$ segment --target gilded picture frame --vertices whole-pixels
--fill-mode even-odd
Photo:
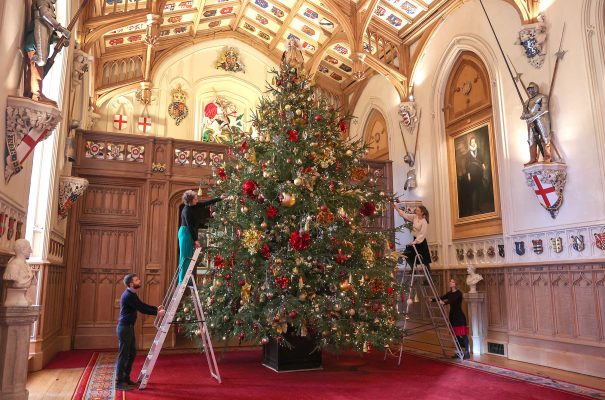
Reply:
[[[448,155],[449,167],[450,199],[454,238],[461,238],[493,234],[501,232],[501,217],[497,168],[497,160],[495,148],[492,117],[488,117],[448,135]]]

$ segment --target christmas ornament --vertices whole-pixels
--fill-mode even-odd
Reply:
[[[322,116],[318,114],[319,115],[315,115],[315,121],[320,122],[322,120]]]
[[[374,293],[378,293],[383,291],[385,286],[383,281],[378,278],[372,278],[369,283],[370,287],[370,288]]]
[[[373,216],[376,210],[376,208],[373,202],[364,202],[360,211],[360,213],[364,216],[368,217]]]
[[[362,249],[361,253],[362,257],[362,258],[368,265],[369,266],[374,262],[375,258],[374,253],[369,245],[365,245]]]
[[[270,205],[266,212],[267,217],[271,219],[275,219],[278,215],[278,209],[271,205]],[[281,201],[283,202],[283,200]],[[283,205],[283,203],[281,204]]]
[[[307,232],[294,231],[290,236],[289,241],[290,247],[298,251],[306,249],[310,246],[311,242],[310,234]]]
[[[299,135],[297,131],[293,129],[287,131],[287,134],[291,142],[295,142],[299,140]]]
[[[251,198],[255,198],[258,196],[254,193],[256,192],[258,187],[256,182],[252,180],[246,180],[243,184],[242,186],[242,190],[244,194]]]
[[[241,304],[244,305],[248,304],[248,303],[250,299],[251,286],[250,284],[246,282],[241,288],[240,297],[241,295]]]
[[[366,171],[364,168],[358,167],[354,167],[356,168],[352,168],[351,173],[352,180],[359,181],[363,180],[366,176]]]
[[[244,231],[242,235],[242,244],[248,251],[251,255],[255,254],[260,248],[260,243],[263,237],[262,232],[254,228],[252,228]]]
[[[283,192],[281,193],[280,194],[280,204],[285,207],[289,208],[295,205],[296,203],[296,199],[294,195]]]
[[[334,220],[334,214],[328,210],[324,211],[320,211],[317,216],[316,219],[319,224],[325,227],[327,227],[333,224]]]

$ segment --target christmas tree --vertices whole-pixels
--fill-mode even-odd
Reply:
[[[286,332],[314,338],[320,347],[334,350],[353,349],[362,352],[373,346],[380,348],[398,339],[402,332],[397,328],[393,271],[396,262],[386,256],[392,232],[366,229],[373,219],[388,211],[389,196],[381,192],[361,160],[368,150],[362,143],[343,140],[349,118],[342,118],[322,97],[316,96],[307,77],[283,64],[268,88],[269,96],[261,100],[252,121],[257,132],[235,134],[233,147],[224,163],[216,167],[216,183],[211,190],[214,195],[226,194],[234,200],[220,202],[213,207],[209,228],[211,239],[207,257],[210,265],[200,291],[211,333],[216,340],[237,337],[241,341],[266,344],[273,338],[287,345]],[[176,317],[178,322],[189,318],[192,306],[185,305]],[[196,325],[183,325],[190,336],[200,335]]]

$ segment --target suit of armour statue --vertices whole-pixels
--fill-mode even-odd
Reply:
[[[548,96],[539,92],[539,88],[536,83],[532,82],[528,85],[527,91],[530,98],[524,103],[524,112],[520,118],[527,122],[528,130],[528,143],[530,147],[530,161],[526,165],[535,164],[538,160],[538,144],[543,151],[543,162],[551,162],[551,138],[550,117],[548,105]]]
[[[56,14],[54,5],[57,0],[33,0],[32,5],[31,23],[26,34],[24,47],[27,57],[25,65],[24,88],[24,96],[29,97],[36,101],[56,105],[55,102],[45,97],[42,92],[42,82],[44,75],[44,67],[49,57],[50,46],[56,37],[55,31],[59,31],[63,37],[69,40],[70,32],[61,26],[56,19]]]

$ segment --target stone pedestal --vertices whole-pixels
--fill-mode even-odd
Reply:
[[[478,355],[487,352],[486,343],[488,322],[486,298],[485,293],[467,293],[463,295],[468,305],[468,314],[471,330],[471,350],[473,354]]]
[[[30,339],[32,326],[33,322],[38,318],[39,312],[39,306],[19,307],[8,307],[4,306],[0,308],[0,399],[5,400],[20,400],[28,398],[28,392],[26,388]]]

